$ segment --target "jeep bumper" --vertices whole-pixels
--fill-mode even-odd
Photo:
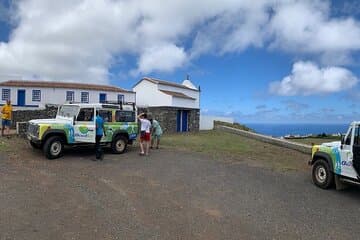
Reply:
[[[41,140],[37,137],[30,134],[27,134],[27,139],[32,142],[36,144],[41,144]]]

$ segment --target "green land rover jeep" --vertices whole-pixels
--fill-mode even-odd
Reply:
[[[95,119],[96,110],[97,110],[104,120],[104,124],[106,135],[102,138],[101,143],[111,145],[113,153],[122,153],[127,149],[127,144],[131,144],[137,138],[138,126],[136,116],[136,109],[135,104],[71,104],[61,105],[58,109],[57,115],[55,119],[39,119],[29,121],[27,136],[33,148],[42,149],[45,155],[48,159],[54,159],[62,156],[65,145],[75,146],[78,145],[94,144],[96,132]]]
[[[342,137],[341,141],[330,142],[319,145],[314,145],[312,148],[312,158],[309,162],[312,167],[312,178],[315,185],[326,190],[335,184],[336,189],[342,189],[346,183],[347,184],[360,185],[360,122],[352,122],[349,127],[346,135]]]

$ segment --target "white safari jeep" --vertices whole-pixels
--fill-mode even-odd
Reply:
[[[326,143],[319,145],[314,145],[312,148],[312,158],[309,164],[312,165],[312,178],[315,185],[321,188],[326,189],[330,187],[335,183],[337,188],[341,188],[342,183],[347,183],[359,185],[360,181],[359,175],[360,171],[360,122],[352,122],[345,136],[342,137],[341,141]]]
[[[122,153],[126,150],[127,144],[131,144],[136,139],[138,131],[138,126],[136,116],[136,108],[134,103],[122,104],[102,104],[65,104],[59,107],[56,118],[54,119],[39,119],[29,121],[27,136],[32,147],[42,149],[45,155],[49,159],[54,159],[61,156],[64,149],[64,145],[68,145],[73,146],[83,144],[94,144],[96,132],[95,129],[95,115],[97,110],[104,120],[104,124],[106,135],[102,138],[101,143],[110,145],[114,153]]]

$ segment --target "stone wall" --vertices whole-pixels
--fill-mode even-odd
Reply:
[[[57,113],[57,107],[53,106],[46,106],[46,108],[45,109],[31,110],[19,110],[13,111],[12,116],[12,128],[16,128],[17,124],[17,122],[28,122],[29,120],[36,119],[40,119],[55,118]]]
[[[28,126],[28,122],[17,122],[16,125],[16,132],[19,136],[24,137],[26,137],[27,130]]]
[[[158,120],[165,134],[166,133],[175,133],[177,129],[176,130],[177,118],[177,110],[189,110],[188,119],[188,125],[189,131],[199,131],[200,113],[200,109],[184,109],[172,107],[150,107],[148,108],[138,108],[138,113],[145,112],[152,116],[154,119]],[[55,118],[57,111],[57,107],[51,106],[47,106],[46,109],[34,110],[18,110],[13,112],[13,119],[12,123],[13,127],[22,128],[18,130],[20,135],[24,134],[24,130],[26,130],[26,123],[30,120],[34,119],[38,119]],[[21,123],[20,125],[16,123]]]
[[[188,118],[188,125],[189,131],[199,131],[200,114],[200,110],[198,109],[185,109],[173,107],[149,107],[147,108],[138,108],[138,113],[145,112],[155,119],[159,122],[165,134],[166,133],[173,133],[177,132],[177,114],[178,110],[187,110],[189,111]]]
[[[303,153],[310,154],[311,154],[311,146],[304,144],[296,143],[281,139],[275,138],[268,136],[255,133],[238,129],[233,128],[225,126],[216,125],[215,128],[223,131],[232,133],[240,135],[246,137],[255,139],[264,142],[295,150]]]

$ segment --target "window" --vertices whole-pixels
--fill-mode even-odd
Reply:
[[[58,112],[58,116],[69,117],[74,118],[72,117],[76,116],[79,110],[79,107],[78,106],[64,105],[62,106],[61,106]]]
[[[116,122],[135,122],[135,112],[131,111],[116,111],[116,113],[115,118]]]
[[[81,103],[89,103],[89,92],[81,92]]]
[[[359,140],[360,134],[360,127],[358,126],[356,126],[354,136],[354,145],[360,145],[360,138]]]
[[[39,102],[41,101],[41,90],[32,90],[32,101]]]
[[[77,117],[77,121],[92,121],[94,118],[94,108],[82,108],[79,113]]]
[[[2,89],[2,99],[3,101],[10,100],[10,89]]]
[[[347,134],[348,134],[345,140],[345,145],[350,145],[351,143],[352,129],[351,127],[350,129]]]
[[[107,100],[107,95],[104,93],[100,93],[99,96],[99,103],[105,103]]]
[[[66,101],[71,102],[75,101],[75,95],[74,91],[66,91]]]
[[[118,103],[123,102],[124,102],[124,95],[122,94],[118,94]]]
[[[104,122],[112,122],[112,111],[108,110],[99,110],[99,115],[103,118]]]

